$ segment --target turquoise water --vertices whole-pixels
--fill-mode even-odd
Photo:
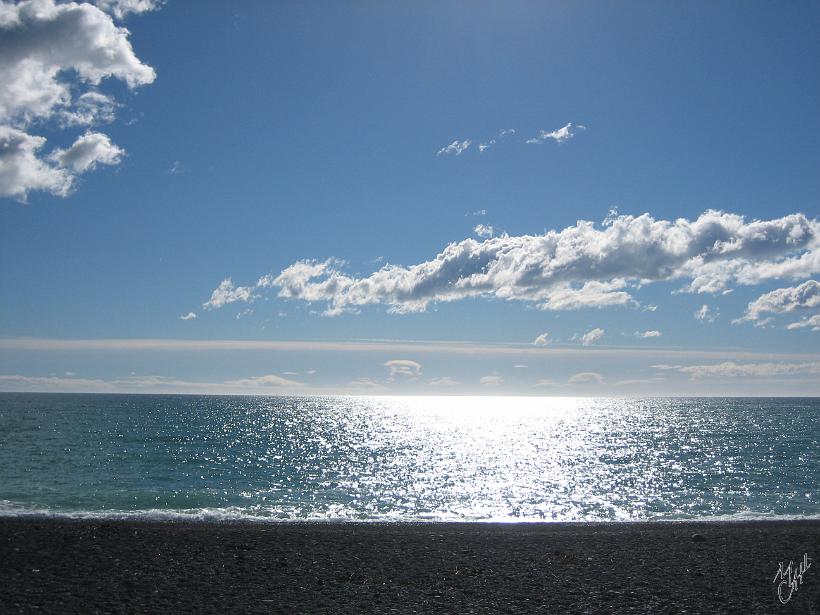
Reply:
[[[466,397],[386,398],[32,394],[0,394],[0,514],[50,514],[74,516],[125,516],[266,519],[583,521],[798,516],[820,516],[820,399],[623,399]]]

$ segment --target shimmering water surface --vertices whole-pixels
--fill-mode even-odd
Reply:
[[[820,516],[820,399],[693,399],[405,398],[264,397],[0,394],[0,514],[44,513],[77,516],[126,516],[279,519],[586,521],[785,516]]]

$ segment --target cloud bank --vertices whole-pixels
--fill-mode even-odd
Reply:
[[[708,210],[695,219],[659,220],[648,214],[637,216],[612,214],[599,226],[587,221],[539,235],[502,236],[483,239],[468,238],[448,245],[435,257],[410,266],[387,264],[369,275],[358,277],[342,272],[343,264],[334,259],[297,261],[277,274],[263,275],[253,287],[234,287],[230,279],[223,280],[204,307],[213,309],[238,301],[250,301],[261,289],[275,289],[282,299],[324,303],[327,317],[354,311],[369,305],[384,305],[392,313],[422,312],[435,302],[449,302],[478,297],[529,303],[542,310],[570,310],[595,307],[639,305],[631,290],[655,282],[681,281],[680,292],[703,293],[729,293],[734,285],[754,285],[770,279],[801,279],[820,271],[820,222],[797,213],[770,220],[746,220],[742,215]]]
[[[139,60],[132,49],[128,30],[115,24],[111,15],[121,18],[129,12],[138,12],[155,8],[158,3],[147,0],[97,1],[97,6],[87,3],[57,3],[53,0],[24,0],[16,3],[0,0],[0,97],[0,196],[26,200],[30,191],[45,191],[60,196],[69,195],[77,176],[101,165],[118,164],[125,151],[113,144],[106,134],[89,131],[77,138],[69,147],[44,153],[46,138],[28,132],[34,126],[40,128],[50,124],[58,128],[94,125],[113,121],[117,106],[114,100],[97,89],[105,79],[120,79],[131,89],[152,83],[156,76],[154,70]]]

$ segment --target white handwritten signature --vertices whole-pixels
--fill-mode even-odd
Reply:
[[[777,586],[777,596],[782,604],[788,603],[794,593],[803,581],[803,577],[807,570],[813,565],[805,553],[803,559],[795,568],[793,561],[789,561],[788,565],[784,567],[784,563],[780,561],[778,570],[772,582],[775,583],[780,581]]]

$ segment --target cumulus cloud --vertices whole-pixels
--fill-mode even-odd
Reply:
[[[489,225],[479,224],[474,227],[473,231],[478,237],[485,238],[491,238],[494,234],[494,228]]]
[[[0,125],[0,197],[14,197],[24,199],[29,190],[41,190],[64,196],[70,192],[74,177],[66,170],[55,166],[38,157],[38,152],[46,142],[45,138],[31,135],[16,129]]]
[[[198,317],[196,313],[192,311],[184,315],[180,316],[180,319],[185,321],[190,320],[197,319]]]
[[[84,93],[77,98],[73,106],[59,111],[59,122],[65,127],[78,125],[83,126],[111,122],[115,119],[116,111],[119,105],[113,98],[97,91],[92,90]]]
[[[703,304],[694,314],[695,319],[702,322],[715,322],[719,315],[719,311],[717,308],[711,309],[707,304]]]
[[[568,379],[568,384],[578,384],[585,383],[602,384],[604,380],[602,376],[595,372],[581,372],[583,373],[578,373],[572,376]]]
[[[734,321],[735,324],[745,321],[761,321],[761,314],[781,314],[795,311],[816,310],[820,309],[820,283],[812,279],[793,287],[780,288],[764,294],[748,304],[746,311],[743,317]]]
[[[469,138],[462,141],[455,140],[447,146],[443,147],[437,152],[436,156],[447,155],[454,155],[458,156],[469,148],[472,142]]]
[[[99,92],[98,87],[106,78],[120,79],[131,89],[154,82],[156,72],[137,58],[128,39],[129,31],[117,26],[109,15],[90,3],[58,3],[53,0],[25,0],[16,3],[0,2],[0,99],[0,195],[25,200],[30,191],[46,191],[59,196],[67,195],[77,174],[93,169],[98,164],[116,164],[124,152],[99,133],[87,133],[66,150],[56,150],[50,155],[42,154],[45,138],[29,134],[30,127],[52,121],[58,126],[88,125],[112,121],[117,104],[111,97]],[[70,152],[69,158],[63,164],[60,158]]]
[[[547,332],[544,332],[536,337],[533,341],[532,344],[536,346],[544,346],[548,345],[551,341]]]
[[[645,339],[648,338],[660,337],[663,334],[657,330],[645,330],[647,331],[640,332],[636,331],[635,334],[637,337]]]
[[[94,0],[94,4],[102,10],[121,20],[131,13],[137,14],[158,9],[164,2],[164,0]]]
[[[595,328],[580,336],[580,340],[583,346],[588,346],[590,345],[602,338],[605,332],[603,328]]]
[[[384,365],[389,369],[389,375],[388,380],[393,381],[401,379],[409,381],[416,381],[421,374],[421,365],[415,361],[404,359],[395,359],[387,361]]]
[[[48,158],[61,167],[67,168],[77,175],[93,169],[99,164],[106,165],[115,165],[119,163],[125,152],[111,142],[107,135],[96,132],[88,132],[78,138],[68,149],[55,149]]]
[[[538,135],[525,141],[528,144],[541,144],[548,140],[552,140],[558,143],[562,143],[574,137],[576,133],[571,121],[564,126],[549,132],[541,130]],[[585,130],[585,126],[579,125],[574,128],[577,130]]]
[[[205,310],[217,309],[229,304],[239,301],[248,302],[252,301],[254,297],[252,287],[235,287],[231,279],[226,277],[213,292],[209,300],[201,305]]]
[[[335,315],[367,305],[385,304],[392,313],[423,312],[433,302],[450,302],[472,297],[528,302],[543,310],[570,310],[593,307],[638,306],[630,290],[657,281],[683,280],[682,293],[727,292],[732,284],[752,285],[766,279],[807,277],[820,270],[820,222],[798,213],[770,220],[747,220],[742,216],[709,209],[696,219],[658,220],[649,215],[609,215],[600,227],[587,221],[539,235],[502,236],[478,240],[471,238],[449,244],[435,258],[408,266],[386,264],[370,275],[356,277],[343,272],[339,260],[299,260],[277,274],[262,276],[255,288],[277,288],[279,297],[327,304],[325,315]]]

